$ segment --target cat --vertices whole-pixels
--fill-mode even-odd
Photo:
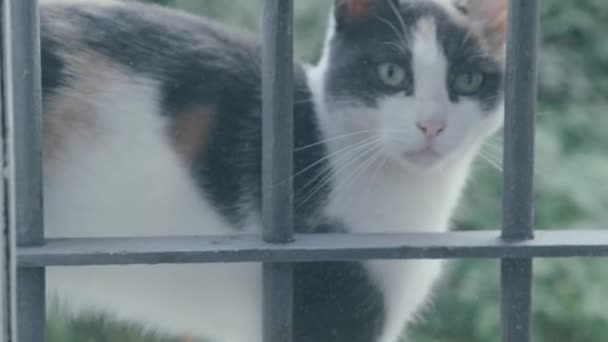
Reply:
[[[46,237],[138,237],[248,234],[260,234],[261,162],[261,47],[256,37],[209,20],[161,7],[130,1],[42,1],[41,23]],[[481,144],[502,126],[507,0],[334,0],[322,55],[317,65],[295,64],[294,117],[295,122],[294,183],[297,233],[321,233],[446,232]],[[92,309],[166,333],[205,338],[213,342],[262,342],[261,265],[254,263],[237,264],[132,266],[109,266],[74,268],[52,267],[47,271],[48,297],[62,302],[71,314]],[[294,342],[396,342],[419,308],[425,303],[440,272],[440,261],[415,261],[320,262],[295,265]]]

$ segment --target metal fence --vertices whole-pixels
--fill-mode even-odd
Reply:
[[[39,26],[37,0],[2,0],[2,5],[2,146],[0,152],[5,172],[1,184],[4,217],[2,264],[0,330],[5,341],[44,342],[45,308],[45,266],[115,265],[177,263],[264,262],[264,342],[291,342],[292,314],[292,262],[381,259],[474,258],[502,258],[502,342],[530,342],[532,267],[534,257],[608,256],[608,233],[600,231],[549,231],[533,232],[533,153],[539,25],[539,0],[510,0],[507,61],[503,225],[502,232],[472,232],[342,235],[293,235],[293,201],[292,184],[276,180],[290,179],[292,168],[292,76],[293,0],[265,0],[264,14],[263,141],[263,184],[283,184],[279,186],[264,186],[263,203],[264,234],[262,238],[254,236],[233,237],[100,239],[60,239],[44,240],[42,201]]]

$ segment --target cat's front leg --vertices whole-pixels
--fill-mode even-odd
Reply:
[[[366,265],[384,295],[385,318],[384,327],[380,336],[375,342],[399,342],[406,325],[414,318],[417,311],[427,302],[434,283],[439,276],[442,262],[434,260],[426,260],[422,261],[369,261]]]

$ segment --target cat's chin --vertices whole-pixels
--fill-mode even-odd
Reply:
[[[423,173],[436,171],[441,169],[445,163],[445,156],[438,152],[430,150],[422,150],[424,151],[407,152],[402,154],[396,158],[398,163],[403,168],[410,172],[414,172]]]
[[[411,163],[415,165],[428,166],[436,164],[437,162],[441,160],[441,155],[433,150],[426,149],[426,150],[414,152],[405,153],[404,158]]]

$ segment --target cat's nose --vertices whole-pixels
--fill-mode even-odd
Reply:
[[[446,120],[442,119],[429,119],[425,120],[417,121],[417,126],[420,131],[429,139],[435,138],[439,135],[445,130],[447,125]]]

